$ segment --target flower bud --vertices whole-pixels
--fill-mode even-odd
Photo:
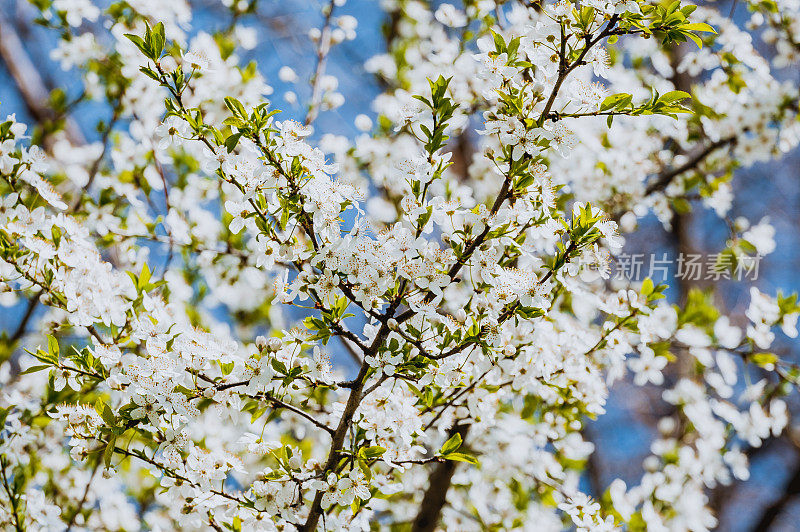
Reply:
[[[735,230],[740,231],[745,231],[750,227],[750,223],[748,219],[742,216],[738,216],[734,221],[734,226]]]
[[[644,469],[649,472],[656,472],[659,468],[659,459],[656,457],[651,455],[646,458],[643,463]]]
[[[675,430],[676,424],[675,420],[670,417],[666,417],[659,420],[658,425],[658,429],[661,434],[665,436],[671,434]]]

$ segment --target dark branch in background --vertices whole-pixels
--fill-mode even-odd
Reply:
[[[93,481],[102,462],[99,458],[97,462],[92,470],[84,490],[82,497],[77,506],[69,518],[65,532],[71,532],[76,519],[82,510],[87,501],[88,495]]]
[[[351,342],[353,342],[345,334],[339,335],[340,343],[345,349],[348,354],[355,363],[359,365],[363,364],[363,359]]]
[[[316,119],[321,105],[322,95],[322,90],[321,79],[324,74],[327,58],[331,45],[331,25],[333,12],[335,7],[335,1],[331,0],[326,9],[324,21],[320,33],[320,38],[316,53],[317,57],[315,70],[312,79],[312,93],[311,100],[305,122],[306,126],[310,124]]]
[[[667,188],[674,178],[682,174],[695,168],[700,164],[712,153],[718,149],[736,142],[736,137],[728,137],[717,141],[710,144],[692,157],[684,164],[676,168],[666,171],[658,176],[655,180],[648,184],[645,191],[645,195],[648,196],[656,192],[662,191]]]
[[[729,502],[734,500],[742,483],[735,482],[725,485],[719,485],[711,491],[709,498],[709,506],[720,521],[722,521],[722,511]],[[782,439],[780,438],[771,438],[763,441],[761,445],[757,447],[749,446],[743,450],[750,464],[758,457],[772,451]],[[792,439],[786,438],[790,444]]]
[[[100,154],[93,162],[88,172],[89,176],[87,181],[83,188],[88,193],[100,169],[101,164],[105,158],[109,148],[109,144],[110,136],[119,118],[119,109],[115,108],[111,119],[106,126],[101,139],[102,149]],[[82,204],[83,195],[78,192],[75,202],[71,208],[71,212],[76,212]],[[166,195],[166,182],[164,183]]]
[[[724,147],[735,145],[738,137],[732,136],[711,143],[699,151],[687,161],[683,164],[677,167],[665,170],[661,173],[654,176],[645,188],[645,197],[649,196],[658,192],[663,192],[678,176],[695,169],[701,164],[715,151]],[[613,220],[619,221],[620,217],[627,211],[619,210],[612,215]]]
[[[39,72],[30,58],[12,23],[0,12],[0,57],[6,66],[17,87],[30,114],[37,122],[43,123],[56,118],[49,106],[49,92]],[[67,116],[64,126],[64,131],[69,141],[74,145],[80,145],[85,144],[85,139],[76,123]]]
[[[604,484],[602,478],[602,466],[600,462],[599,450],[590,428],[587,426],[582,430],[584,440],[594,444],[594,451],[588,456],[586,464],[586,474],[592,496],[600,501],[603,494],[604,488]]]
[[[54,114],[49,105],[49,92],[38,70],[30,58],[12,22],[0,10],[0,57],[14,82],[30,115],[39,123],[44,123],[55,118]],[[25,335],[25,330],[37,307],[41,292],[30,297],[24,314],[17,328],[10,336],[11,345]],[[65,117],[64,130],[65,135],[72,145],[85,145],[85,139],[76,123],[69,117]]]
[[[752,530],[755,532],[765,532],[769,530],[785,508],[800,492],[800,463],[795,468],[791,477],[782,490],[782,495],[764,510],[756,524]]]
[[[39,71],[30,58],[24,45],[11,22],[0,11],[0,57],[11,75],[30,115],[41,125],[57,118],[50,106],[49,99],[49,91]],[[100,168],[101,163],[107,153],[109,136],[118,119],[118,110],[115,109],[114,114],[103,135],[102,140],[103,149],[100,155],[92,164],[89,170],[89,179],[84,188],[88,190]],[[86,140],[79,127],[70,116],[64,116],[64,133],[68,141],[74,146],[86,145]],[[71,212],[75,212],[80,205],[81,195],[79,193],[76,202],[71,208]],[[50,148],[51,139],[45,137],[44,142],[46,148]]]
[[[13,344],[18,340],[24,336],[26,327],[28,323],[33,315],[35,310],[38,305],[39,299],[41,292],[31,296],[29,300],[25,311],[18,326],[14,332],[9,338],[9,344]]]
[[[458,462],[448,460],[437,465],[429,478],[429,485],[424,495],[417,515],[412,525],[412,532],[431,532],[435,530],[451,484]],[[470,426],[455,424],[448,434],[448,439],[458,434],[465,440]]]

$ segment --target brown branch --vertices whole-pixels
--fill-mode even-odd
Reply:
[[[363,359],[350,342],[353,341],[344,336],[340,336],[340,343],[345,349],[348,354],[355,363],[359,365],[363,363]]]
[[[173,478],[189,484],[197,487],[196,483],[159,463],[155,459],[147,457],[143,451],[139,454],[120,447],[114,446],[114,452],[125,456],[141,460],[155,467],[164,474]],[[252,505],[251,501],[235,496],[223,491],[211,489],[210,492],[235,502],[241,505]],[[260,512],[263,510],[256,510]]]
[[[360,370],[354,381],[343,413],[338,425],[333,434],[328,456],[323,472],[333,471],[338,462],[345,438],[350,428],[359,405],[364,396],[364,388],[370,368],[368,363],[362,362]],[[382,319],[380,328],[364,356],[377,354],[389,332],[388,322],[394,315],[400,302],[399,297],[388,307]],[[319,519],[323,511],[321,506],[323,491],[318,491],[315,497],[306,522],[297,528],[301,532],[310,532],[316,530]]]
[[[16,329],[8,339],[9,344],[13,344],[25,334],[26,327],[39,303],[39,298],[42,292],[40,292],[30,297],[24,314]]]
[[[686,172],[695,168],[700,164],[712,153],[718,149],[736,142],[736,137],[728,137],[711,143],[688,160],[687,162],[680,166],[664,172],[658,176],[655,180],[648,184],[645,191],[645,195],[649,195],[663,190],[667,188],[674,178]]]
[[[334,430],[328,426],[317,420],[309,414],[301,409],[270,396],[267,396],[262,399],[272,404],[273,408],[281,408],[292,412],[306,419],[319,428],[323,430],[333,437],[334,433]]]
[[[9,479],[6,473],[6,469],[8,465],[4,456],[0,454],[0,475],[3,486],[8,496],[11,507],[10,513],[13,519],[14,527],[17,532],[23,532],[24,529],[20,520],[18,504],[19,500],[16,493],[16,489],[12,491]]]
[[[586,465],[586,473],[590,488],[590,494],[598,500],[603,496],[602,466],[599,454],[599,449],[597,445],[593,440],[591,429],[586,425],[583,430],[583,437],[586,441],[594,444],[594,449],[587,458]]]
[[[30,58],[12,23],[0,12],[0,55],[16,85],[31,116],[41,123],[52,120],[56,117],[49,105],[49,92],[38,70]],[[76,123],[67,117],[65,123],[64,132],[72,145],[85,145],[85,139]]]
[[[71,531],[77,517],[80,513],[87,500],[91,485],[102,461],[99,458],[92,470],[88,481],[85,487],[82,497],[73,513],[71,515],[67,523],[66,532],[70,532]]]
[[[450,460],[438,464],[430,476],[429,486],[424,495],[417,515],[412,525],[411,532],[431,532],[435,530],[441,511],[444,506],[454,473],[457,466],[457,462]],[[466,437],[469,430],[469,425],[461,425],[456,423],[448,433],[448,439],[456,434],[460,435],[463,441]]]
[[[795,469],[791,477],[783,489],[781,496],[770,505],[765,508],[752,530],[755,532],[767,532],[778,518],[786,507],[800,492],[800,464],[798,464]]]
[[[344,441],[352,420],[359,405],[362,397],[362,392],[370,365],[363,363],[350,394],[340,421],[333,435],[329,453],[324,469],[325,472],[332,470],[336,465],[339,459],[339,453],[343,447]],[[300,532],[310,532],[316,530],[320,516],[323,510],[321,506],[323,491],[318,491],[312,504],[309,515],[304,525],[297,527]]]
[[[563,23],[561,25],[561,33],[558,75],[552,91],[541,114],[540,123],[547,119],[558,95],[560,89],[563,83],[571,72],[576,68],[585,64],[584,60],[589,50],[595,45],[603,39],[613,34],[615,25],[619,19],[619,15],[614,14],[609,20],[605,28],[593,39],[587,34],[586,39],[585,46],[575,61],[570,64],[568,61],[566,51],[566,42],[567,38]]]

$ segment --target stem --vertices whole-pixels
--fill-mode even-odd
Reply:
[[[563,23],[561,26],[561,35],[558,76],[555,83],[552,91],[541,114],[540,123],[547,119],[554,104],[561,86],[571,72],[576,68],[584,63],[584,58],[590,49],[601,40],[612,34],[615,25],[619,18],[619,15],[613,15],[609,20],[604,30],[593,39],[590,39],[589,35],[586,36],[586,44],[578,57],[572,64],[568,64],[566,56],[566,38]]]
[[[330,25],[335,5],[335,0],[331,0],[327,7],[323,24],[321,31],[319,44],[317,48],[317,60],[315,70],[312,79],[312,96],[305,122],[306,125],[311,124],[316,118],[318,114],[322,96],[321,79],[325,71],[326,62],[328,53],[330,51],[331,37]]]
[[[40,296],[42,292],[40,292],[30,297],[25,312],[19,324],[14,332],[10,337],[8,341],[9,344],[13,344],[23,336],[27,325],[33,315],[35,310],[38,305]]]
[[[12,494],[6,472],[7,463],[5,457],[0,457],[0,472],[2,476],[3,485],[5,490],[8,495],[10,503],[12,507],[12,513],[14,521],[15,529],[18,532],[23,532],[23,528],[19,520],[18,505],[18,499]]]
[[[91,485],[98,470],[102,460],[98,460],[91,472],[90,477],[86,485],[81,499],[78,504],[75,510],[71,515],[67,523],[66,532],[70,532],[78,515],[81,511],[86,502]]]
[[[354,386],[350,393],[343,413],[339,423],[333,435],[329,454],[324,469],[325,472],[332,470],[337,464],[339,457],[339,453],[343,447],[344,440],[348,431],[353,418],[362,398],[362,393],[369,368],[368,364],[362,363],[360,371],[355,380]],[[323,492],[319,490],[315,497],[308,517],[305,524],[297,528],[302,532],[308,532],[316,530],[319,518],[322,512],[321,504]]]
[[[364,396],[364,388],[370,367],[368,363],[363,362],[358,375],[355,379],[343,413],[339,423],[333,435],[328,457],[324,469],[325,473],[333,470],[338,463],[340,451],[343,447],[343,443],[359,405]],[[384,340],[389,333],[388,320],[393,317],[400,300],[396,299],[389,307],[383,317],[380,328],[366,355],[374,356],[380,349]],[[315,497],[306,523],[297,529],[301,532],[309,532],[315,530],[322,511],[321,504],[323,492],[319,490]]]
[[[718,149],[736,142],[736,137],[728,137],[714,142],[707,146],[688,161],[682,165],[659,175],[655,180],[646,187],[645,194],[647,196],[665,189],[672,181],[676,177],[694,168],[700,164],[712,153]]]

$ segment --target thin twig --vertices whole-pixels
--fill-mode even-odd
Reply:
[[[657,178],[647,185],[645,191],[645,195],[649,195],[663,190],[667,188],[674,178],[688,171],[693,169],[703,162],[709,155],[718,149],[736,142],[736,137],[727,137],[711,143],[696,154],[681,166],[672,169],[660,174]]]
[[[33,295],[29,298],[27,306],[22,318],[15,331],[8,340],[9,344],[13,344],[18,340],[24,336],[27,325],[34,313],[34,312],[38,305],[42,291]]]
[[[91,472],[90,477],[85,487],[82,497],[77,506],[75,510],[71,515],[66,527],[66,532],[70,532],[79,513],[81,512],[82,508],[86,502],[91,485],[102,461],[98,459],[96,463]]]
[[[324,74],[328,54],[330,50],[331,40],[331,25],[332,17],[335,6],[335,0],[331,0],[325,10],[325,16],[316,53],[317,58],[315,71],[312,77],[312,95],[305,121],[306,126],[311,124],[317,117],[321,103],[322,95],[322,89],[321,80]]]

